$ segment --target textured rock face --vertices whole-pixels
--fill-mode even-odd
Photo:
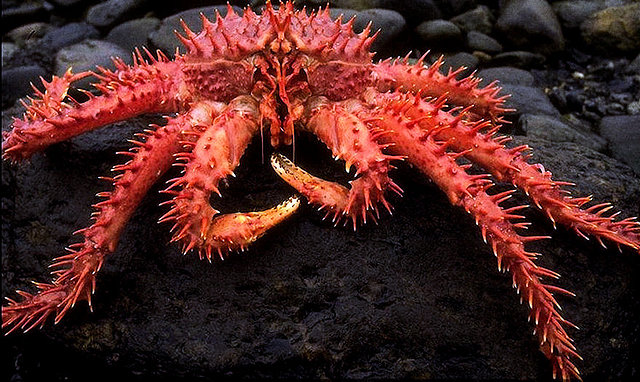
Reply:
[[[637,52],[640,48],[640,4],[636,3],[618,7],[613,7],[602,10],[593,14],[581,24],[582,35],[585,41],[592,45],[598,46],[603,50],[609,50],[613,49],[624,52]]]
[[[564,49],[564,39],[561,27],[554,12],[546,1],[542,0],[505,0],[501,10],[501,14],[497,21],[496,26],[505,36],[510,42],[516,46],[527,46],[537,52],[544,53],[549,53],[558,51]]]
[[[451,206],[439,190],[403,165],[393,176],[407,192],[403,199],[394,199],[395,213],[357,231],[333,227],[309,207],[257,243],[248,253],[230,256],[227,261],[213,265],[178,253],[178,248],[166,244],[170,237],[165,227],[153,224],[162,212],[156,205],[163,199],[154,192],[144,203],[99,277],[94,314],[81,305],[58,326],[27,337],[35,342],[29,352],[37,352],[48,336],[56,349],[63,345],[101,365],[105,358],[111,374],[120,369],[157,375],[325,378],[385,378],[452,377],[545,379],[550,372],[543,356],[539,354],[525,319],[527,313],[510,286],[510,277],[496,272],[495,259],[464,212]],[[52,149],[46,157],[35,158],[32,165],[14,171],[5,167],[3,181],[8,183],[10,196],[3,201],[4,224],[5,247],[3,291],[45,272],[51,253],[57,253],[73,229],[86,223],[94,193],[104,188],[93,174],[105,173],[126,132],[118,126],[103,133],[102,145],[86,145],[82,139]],[[629,375],[633,362],[625,356],[637,342],[638,285],[634,276],[639,262],[636,257],[600,250],[596,244],[581,240],[561,229],[533,249],[544,254],[540,262],[564,275],[559,285],[577,293],[578,297],[561,299],[566,317],[583,329],[572,333],[585,359],[584,372],[591,376]],[[529,140],[539,160],[560,178],[578,183],[577,192],[611,200],[628,213],[638,213],[636,202],[640,196],[640,181],[624,166],[595,152],[572,145]],[[260,160],[260,147],[255,142],[236,178],[224,192],[225,210],[261,208],[291,193]],[[343,169],[326,167],[329,161],[325,148],[305,137],[298,142],[297,162],[325,177],[341,178]],[[528,211],[536,233],[545,234],[553,230],[538,212]],[[75,369],[75,358],[58,360],[57,369]],[[11,337],[3,339],[10,345],[25,338]]]
[[[636,174],[640,174],[640,115],[634,115],[632,116],[613,116],[603,118],[600,124],[600,129],[601,133],[608,142],[614,157],[626,163],[634,169]]]

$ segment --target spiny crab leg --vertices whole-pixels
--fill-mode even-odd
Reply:
[[[443,75],[439,71],[443,63],[442,56],[430,66],[425,66],[423,61],[427,54],[425,54],[413,65],[408,64],[408,56],[403,60],[396,59],[394,60],[388,59],[373,66],[376,85],[376,89],[381,92],[399,89],[404,92],[409,92],[415,94],[420,94],[424,97],[431,97],[435,98],[445,95],[449,104],[456,106],[470,107],[470,111],[478,118],[483,118],[494,121],[501,121],[500,116],[507,111],[502,105],[508,96],[497,97],[500,88],[494,82],[482,88],[478,86],[481,80],[471,75],[459,80],[455,78],[465,69],[461,68],[454,71],[449,71],[447,75]]]
[[[609,204],[595,205],[586,209],[580,208],[589,202],[591,197],[573,198],[561,186],[568,183],[553,180],[550,173],[538,165],[528,163],[526,154],[527,146],[522,146],[509,149],[504,146],[507,138],[497,135],[498,126],[482,121],[473,122],[465,120],[465,112],[461,111],[455,116],[444,110],[441,100],[425,101],[416,96],[397,93],[385,93],[369,92],[366,97],[374,104],[386,105],[386,111],[394,115],[404,117],[404,127],[422,129],[425,133],[437,129],[435,136],[437,140],[445,141],[452,150],[463,153],[466,158],[490,172],[499,181],[510,182],[527,193],[535,205],[542,209],[552,222],[564,225],[572,229],[581,236],[592,235],[604,246],[603,238],[628,247],[640,252],[640,224],[632,218],[615,221],[615,215],[608,216],[602,215],[611,208]],[[433,124],[436,120],[441,124]]]
[[[559,278],[558,274],[550,270],[537,266],[534,261],[540,254],[525,251],[524,244],[545,237],[525,236],[519,235],[514,228],[525,228],[527,223],[515,223],[511,220],[523,218],[513,213],[522,206],[503,209],[499,204],[510,197],[512,191],[491,195],[486,192],[493,184],[485,175],[471,175],[466,172],[467,166],[458,165],[455,160],[462,155],[457,152],[447,152],[448,144],[437,140],[437,130],[433,129],[426,132],[416,127],[407,129],[406,120],[403,116],[382,111],[377,114],[386,117],[377,120],[373,123],[376,127],[385,131],[394,131],[386,137],[395,144],[392,149],[407,155],[408,160],[430,178],[446,193],[452,204],[462,207],[473,216],[481,230],[483,238],[490,243],[497,258],[499,270],[505,269],[511,272],[514,286],[523,299],[527,301],[531,310],[530,317],[535,323],[535,334],[539,337],[542,352],[551,360],[555,375],[560,374],[565,381],[574,376],[579,379],[579,373],[573,362],[574,358],[580,358],[564,326],[575,326],[561,317],[559,305],[553,296],[555,292],[573,296],[571,292],[542,282],[543,277]],[[438,119],[431,118],[432,123],[438,125]]]
[[[192,139],[184,142],[190,149],[177,155],[177,159],[186,162],[179,164],[185,167],[182,176],[171,180],[169,186],[165,192],[174,195],[171,201],[165,202],[174,205],[159,221],[175,220],[173,231],[176,231],[171,241],[182,241],[184,254],[194,248],[198,248],[201,259],[204,255],[210,261],[215,250],[222,259],[224,253],[233,250],[243,250],[270,228],[276,225],[294,213],[299,205],[299,198],[292,197],[274,208],[259,212],[239,213],[216,216],[219,212],[210,205],[209,198],[213,192],[220,194],[218,187],[220,181],[233,173],[252,137],[258,132],[260,115],[258,102],[252,96],[239,96],[233,100],[217,115],[213,113],[204,113],[198,123],[190,133]]]
[[[131,151],[119,153],[132,157],[128,163],[114,167],[114,171],[123,171],[112,180],[114,185],[113,191],[97,194],[107,199],[94,205],[96,209],[92,217],[95,221],[90,227],[77,231],[85,238],[82,242],[71,245],[68,249],[70,253],[57,258],[51,266],[54,279],[52,283],[35,283],[39,290],[36,294],[20,291],[16,292],[23,298],[19,301],[9,299],[9,304],[2,307],[2,328],[12,327],[8,332],[20,329],[26,331],[43,324],[50,315],[55,314],[55,323],[59,322],[68,310],[79,300],[86,299],[91,307],[91,296],[94,292],[96,274],[100,269],[107,254],[115,250],[120,234],[139,203],[156,180],[169,169],[174,160],[172,155],[180,150],[179,137],[182,131],[190,129],[189,115],[170,119],[165,127],[159,127],[154,131],[148,130],[142,136],[146,138],[143,142],[133,141],[137,145]]]
[[[178,109],[178,90],[181,79],[167,74],[176,71],[177,62],[169,61],[161,52],[156,59],[147,51],[152,64],[145,61],[138,50],[134,56],[134,66],[129,66],[119,59],[113,59],[118,73],[99,67],[101,73],[85,72],[73,74],[70,68],[62,77],[54,76],[49,83],[42,79],[45,90],[41,91],[34,86],[36,97],[30,99],[30,105],[23,101],[26,111],[23,119],[14,119],[12,131],[3,133],[3,157],[14,161],[25,159],[54,143],[60,142],[98,127],[146,113],[163,112],[172,112]],[[87,101],[80,103],[67,94],[73,82],[88,76],[97,77],[100,81],[92,86],[103,93],[98,96],[83,90],[88,97]]]
[[[331,103],[321,96],[309,101],[304,129],[313,133],[331,149],[335,158],[345,160],[347,173],[354,165],[360,177],[350,182],[351,188],[313,176],[296,166],[282,155],[272,156],[272,164],[277,174],[306,197],[309,202],[327,210],[327,216],[333,214],[333,219],[336,223],[344,215],[351,218],[355,230],[359,218],[365,223],[370,209],[377,211],[377,206],[380,202],[391,212],[391,208],[383,195],[388,187],[400,194],[402,190],[388,177],[389,161],[393,159],[402,159],[402,157],[383,154],[381,146],[375,141],[364,122],[349,110],[351,103],[360,104],[355,100],[336,103]]]

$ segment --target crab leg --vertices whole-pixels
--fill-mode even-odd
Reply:
[[[250,96],[236,97],[215,119],[213,114],[201,119],[191,134],[194,139],[185,143],[193,149],[179,154],[177,159],[187,162],[179,164],[186,167],[181,177],[173,179],[165,192],[175,195],[169,203],[174,205],[159,221],[175,220],[173,241],[183,241],[183,253],[197,247],[201,258],[205,255],[210,262],[213,251],[217,251],[219,256],[223,259],[223,253],[233,250],[241,250],[261,236],[269,229],[290,216],[299,207],[299,198],[293,197],[272,209],[256,212],[227,214],[216,216],[219,212],[210,205],[209,198],[213,192],[220,194],[218,187],[219,182],[232,174],[252,137],[258,132],[260,115],[258,103]]]
[[[279,176],[308,198],[309,202],[327,210],[327,216],[333,214],[333,220],[337,222],[343,215],[347,215],[353,220],[354,230],[360,217],[365,223],[369,208],[377,210],[377,204],[382,203],[390,212],[391,208],[383,195],[388,187],[401,194],[401,189],[388,177],[389,161],[393,159],[401,159],[402,157],[382,154],[382,147],[375,142],[363,121],[349,110],[359,108],[361,104],[356,100],[337,103],[331,103],[320,96],[308,102],[305,129],[313,133],[331,149],[335,159],[345,159],[347,173],[353,164],[356,168],[356,175],[361,174],[359,178],[350,182],[350,189],[337,183],[324,180],[311,175],[298,167],[281,155],[272,157],[272,164]]]
[[[606,216],[602,215],[611,208],[609,204],[602,204],[584,209],[580,207],[589,202],[592,198],[574,198],[559,186],[568,183],[551,180],[551,172],[546,171],[539,165],[527,163],[527,157],[522,153],[529,148],[525,146],[510,149],[503,146],[507,139],[496,135],[498,128],[487,122],[466,122],[464,111],[455,116],[443,110],[441,101],[425,101],[417,97],[398,94],[375,94],[371,91],[368,96],[377,103],[396,105],[397,111],[407,118],[404,126],[413,126],[418,125],[420,129],[430,131],[437,128],[436,139],[448,142],[449,147],[458,152],[464,152],[465,157],[489,171],[497,180],[510,182],[527,193],[537,207],[542,209],[552,222],[562,224],[572,229],[581,236],[592,235],[604,246],[603,239],[640,251],[640,224],[632,218],[615,221],[615,215]],[[433,121],[442,122],[438,126]]]
[[[524,236],[518,234],[514,229],[527,227],[525,223],[512,223],[511,220],[522,218],[511,213],[521,207],[503,209],[499,204],[510,197],[511,191],[490,196],[486,191],[493,183],[484,175],[470,175],[465,171],[467,167],[459,165],[454,161],[461,153],[447,153],[448,143],[436,141],[437,130],[426,131],[416,128],[406,128],[406,118],[389,114],[384,118],[375,122],[376,127],[393,132],[388,138],[394,142],[393,150],[407,155],[408,160],[434,181],[446,193],[452,204],[462,207],[473,216],[481,230],[483,238],[490,243],[497,258],[499,270],[509,270],[513,277],[513,284],[523,299],[527,301],[531,310],[530,317],[535,323],[535,332],[539,339],[542,352],[551,360],[555,376],[558,372],[565,381],[572,377],[579,377],[579,373],[573,362],[573,358],[580,358],[565,329],[565,325],[574,326],[559,315],[560,307],[553,296],[554,292],[571,295],[567,290],[542,283],[542,277],[559,278],[558,274],[550,270],[537,266],[534,261],[539,254],[529,252],[524,249],[525,243],[540,239],[540,237]]]
[[[426,54],[413,65],[408,64],[408,57],[401,61],[397,59],[393,61],[389,59],[381,62],[373,67],[377,90],[383,92],[396,89],[435,98],[446,95],[448,103],[457,106],[470,107],[471,111],[477,117],[498,121],[502,120],[498,117],[507,111],[502,105],[508,96],[496,97],[500,89],[495,82],[488,85],[483,88],[479,88],[480,78],[469,76],[457,81],[457,76],[464,68],[449,72],[446,76],[438,72],[443,63],[442,56],[430,66],[423,66]]]
[[[12,131],[3,133],[3,158],[16,161],[25,159],[49,146],[98,127],[146,113],[163,112],[172,112],[178,109],[178,89],[181,78],[172,73],[179,73],[177,63],[168,61],[166,57],[160,53],[157,59],[149,54],[154,64],[146,63],[139,51],[134,56],[134,66],[127,66],[121,59],[113,59],[118,71],[114,72],[99,67],[101,74],[90,72],[73,74],[70,69],[61,77],[54,76],[50,83],[42,80],[45,89],[43,93],[34,86],[36,97],[30,99],[30,104],[23,102],[26,109],[23,119],[14,118]],[[99,97],[81,89],[89,98],[86,102],[80,103],[67,94],[73,82],[88,76],[96,76],[100,81],[92,86],[103,92]]]
[[[58,257],[52,265],[54,278],[53,283],[35,283],[39,290],[35,295],[24,291],[16,291],[23,298],[19,302],[9,299],[9,304],[2,307],[2,328],[11,327],[9,333],[19,328],[26,331],[43,324],[50,315],[55,314],[55,322],[60,321],[67,311],[79,300],[86,299],[91,307],[91,297],[95,289],[95,276],[102,266],[105,256],[115,250],[121,232],[137,206],[154,182],[170,167],[173,160],[172,155],[180,150],[180,132],[191,128],[191,115],[169,119],[167,125],[141,135],[147,138],[142,142],[133,142],[137,145],[131,151],[119,153],[132,157],[128,163],[114,167],[114,171],[123,171],[113,179],[114,191],[97,194],[107,199],[93,206],[97,208],[92,217],[95,221],[90,227],[77,231],[84,237],[83,241],[69,246],[69,254]]]

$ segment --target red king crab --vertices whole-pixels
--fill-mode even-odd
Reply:
[[[16,292],[22,297],[2,307],[2,326],[9,331],[39,327],[51,316],[58,322],[79,299],[91,303],[97,275],[106,256],[115,250],[122,229],[148,190],[173,164],[184,168],[180,177],[168,181],[169,211],[159,220],[173,223],[173,240],[182,243],[184,253],[195,249],[209,260],[246,247],[297,210],[300,200],[296,195],[270,209],[256,212],[221,214],[209,203],[210,196],[218,191],[219,182],[233,173],[253,136],[268,134],[273,148],[294,144],[296,129],[313,133],[350,169],[353,165],[358,176],[348,187],[312,176],[278,153],[271,156],[271,163],[278,175],[332,219],[356,225],[378,217],[378,208],[392,209],[385,198],[386,191],[403,192],[388,176],[393,161],[407,160],[443,190],[452,204],[462,207],[473,217],[497,258],[499,269],[509,270],[519,294],[527,301],[541,350],[552,363],[554,374],[566,380],[580,377],[574,361],[580,358],[566,330],[573,325],[562,317],[553,294],[574,294],[542,281],[559,275],[534,263],[539,254],[525,250],[526,243],[543,238],[519,233],[528,226],[517,212],[527,206],[504,208],[500,206],[513,192],[491,193],[492,178],[523,190],[554,224],[563,224],[579,234],[640,251],[640,225],[632,218],[620,220],[604,214],[610,207],[607,203],[586,207],[590,197],[573,198],[541,165],[528,163],[527,146],[506,148],[507,137],[496,135],[506,109],[495,84],[479,88],[479,79],[472,76],[457,80],[460,70],[440,74],[441,59],[430,66],[399,60],[372,63],[370,27],[359,34],[353,33],[352,22],[332,21],[327,8],[316,12],[295,11],[290,1],[275,10],[269,3],[261,16],[247,8],[241,17],[230,8],[226,17],[217,16],[213,22],[202,16],[202,31],[196,34],[184,24],[184,35],[176,34],[188,51],[171,61],[159,51],[155,56],[145,50],[146,58],[137,50],[131,67],[116,57],[114,71],[98,67],[98,72],[67,73],[46,83],[27,104],[24,117],[13,121],[12,130],[3,134],[3,158],[16,163],[53,144],[105,125],[147,113],[171,114],[164,126],[152,125],[127,153],[131,160],[114,168],[113,191],[98,194],[105,199],[95,205],[94,224],[77,232],[83,238],[52,264],[54,280],[50,283],[36,283],[38,293]],[[87,100],[79,103],[67,93],[72,83],[87,76],[97,77],[98,96],[84,90]],[[461,157],[486,170],[490,174],[471,175]]]

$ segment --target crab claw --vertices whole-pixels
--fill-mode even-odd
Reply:
[[[203,236],[205,248],[211,247],[218,248],[225,247],[230,249],[243,250],[250,244],[266,233],[266,231],[288,218],[297,210],[300,204],[300,198],[296,194],[274,207],[266,210],[254,212],[236,213],[225,214],[216,216],[208,227],[207,232]]]
[[[276,173],[285,181],[301,193],[308,199],[310,203],[318,205],[322,208],[329,208],[330,211],[343,212],[347,207],[349,189],[337,183],[328,181],[314,176],[297,166],[282,154],[277,153],[273,153],[271,157],[271,164]]]

